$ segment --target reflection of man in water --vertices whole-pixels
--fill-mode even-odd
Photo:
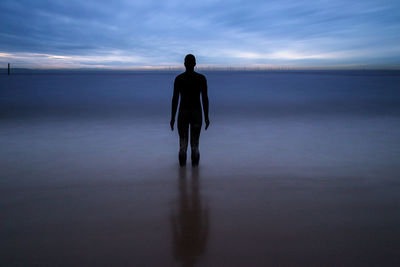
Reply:
[[[179,173],[179,199],[177,211],[172,214],[171,219],[173,242],[173,248],[174,258],[182,263],[182,266],[193,266],[199,259],[205,251],[207,243],[209,230],[209,214],[208,207],[202,203],[198,173],[198,167],[193,168],[192,178],[189,182],[186,178],[186,168],[180,168]]]
[[[205,76],[194,71],[196,63],[195,57],[190,54],[186,55],[184,64],[186,69],[186,71],[175,78],[174,89],[172,101],[172,108],[170,125],[172,130],[174,129],[175,117],[177,109],[179,97],[181,97],[178,118],[178,129],[180,141],[179,160],[180,165],[183,166],[186,164],[186,157],[189,135],[189,124],[190,126],[190,135],[191,155],[192,165],[198,165],[200,157],[198,146],[202,122],[202,113],[200,99],[200,95],[201,93],[204,115],[206,124],[205,129],[207,130],[210,122],[208,115],[209,103],[207,93],[207,84]]]

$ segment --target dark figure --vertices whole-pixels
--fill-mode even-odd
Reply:
[[[198,166],[192,169],[192,178],[189,182],[186,176],[186,168],[180,168],[179,173],[179,181],[178,185],[179,191],[179,200],[177,210],[171,214],[171,220],[173,243],[173,253],[176,260],[181,262],[184,267],[194,266],[195,264],[205,252],[209,233],[209,211],[208,206],[203,203],[201,193]]]
[[[178,131],[180,139],[179,162],[181,166],[186,166],[187,151],[189,135],[189,125],[190,127],[191,161],[194,166],[198,165],[200,157],[199,148],[199,140],[202,123],[202,113],[200,99],[200,95],[201,93],[204,114],[206,126],[205,127],[206,131],[210,123],[208,115],[209,105],[207,90],[207,82],[205,76],[194,71],[196,63],[195,57],[190,54],[186,55],[184,64],[186,69],[186,71],[175,78],[172,102],[172,108],[170,125],[172,130],[174,129],[175,117],[177,109],[179,97],[181,97],[178,118]]]

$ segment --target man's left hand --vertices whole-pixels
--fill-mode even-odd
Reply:
[[[205,119],[205,124],[206,122],[205,129],[206,130],[207,130],[209,126],[210,122],[209,119]]]

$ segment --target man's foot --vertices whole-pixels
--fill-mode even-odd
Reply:
[[[198,151],[192,151],[191,156],[192,166],[198,166],[200,158],[200,155]]]
[[[179,151],[179,162],[180,166],[185,166],[186,164],[186,159],[187,157],[185,152],[181,151],[180,153]]]

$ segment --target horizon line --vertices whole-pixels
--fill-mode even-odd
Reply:
[[[400,70],[400,65],[369,65],[355,64],[353,65],[339,65],[317,66],[283,66],[271,65],[265,66],[255,65],[249,66],[227,65],[201,65],[194,68],[201,71],[274,71],[319,70]],[[15,70],[48,71],[54,70],[65,71],[69,70],[82,71],[184,71],[186,67],[182,66],[135,66],[125,67],[103,66],[95,66],[91,67],[87,66],[77,67],[69,67],[59,66],[55,67],[49,66],[40,66],[30,67],[26,66],[16,67],[12,67],[12,62],[10,69]],[[0,68],[0,70],[8,70],[8,65]]]

